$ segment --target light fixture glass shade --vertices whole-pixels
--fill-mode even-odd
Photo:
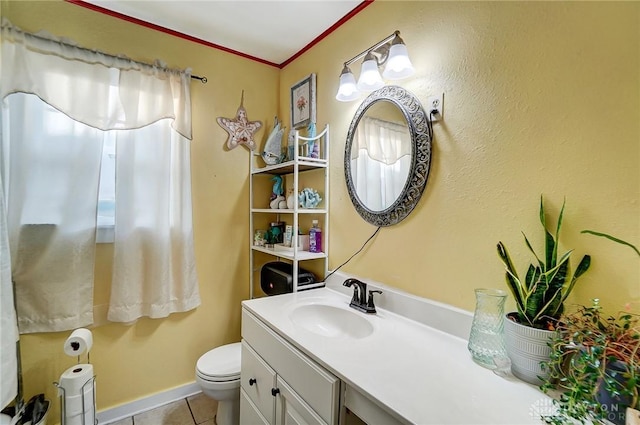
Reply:
[[[336,95],[336,99],[343,102],[352,101],[358,98],[359,94],[358,90],[356,86],[356,81],[354,76],[350,69],[345,65],[342,72],[340,76],[340,82],[337,94]]]
[[[405,78],[412,75],[414,73],[414,69],[408,56],[408,52],[406,47],[402,40],[399,36],[396,36],[393,41],[383,74],[384,78],[390,80],[396,80]]]
[[[357,85],[358,90],[363,91],[371,91],[376,90],[384,86],[384,83],[380,75],[377,63],[373,55],[369,52],[366,56],[363,63],[362,62],[361,70]]]

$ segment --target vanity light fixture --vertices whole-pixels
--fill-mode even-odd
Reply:
[[[378,70],[378,64],[376,59],[370,50],[366,55],[362,64],[360,74],[357,85],[357,89],[362,92],[368,92],[376,90],[384,86],[384,82]]]
[[[397,29],[394,33],[344,63],[344,67],[340,76],[340,83],[336,97],[337,100],[345,102],[357,99],[361,92],[368,92],[376,90],[384,86],[384,82],[378,68],[386,64],[383,75],[386,80],[397,80],[405,78],[413,74],[414,69],[409,59],[407,49],[403,41],[400,37],[400,33]],[[349,67],[354,61],[364,57],[359,78],[357,82]]]

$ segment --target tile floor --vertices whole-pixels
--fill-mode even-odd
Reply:
[[[119,421],[111,423],[111,425],[215,425],[214,418],[217,406],[217,402],[201,393],[184,399],[179,400]]]

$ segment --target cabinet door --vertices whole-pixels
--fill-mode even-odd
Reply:
[[[278,393],[276,397],[276,418],[275,425],[327,425],[318,414],[316,414],[306,402],[283,380],[277,376],[277,387]]]
[[[242,342],[241,365],[241,387],[249,398],[268,422],[272,423],[274,419],[274,397],[271,391],[276,385],[276,373],[250,346],[244,339]]]
[[[241,389],[240,406],[240,424],[247,425],[271,425],[260,413],[257,407],[253,403],[243,389]]]
[[[333,424],[338,423],[340,382],[338,378],[314,362],[270,329],[262,322],[245,309],[243,309],[242,324],[242,334],[244,339],[257,354],[289,385],[294,388],[297,394],[323,419],[324,423]],[[247,383],[243,380],[242,386]]]

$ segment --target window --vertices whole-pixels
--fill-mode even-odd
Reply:
[[[189,72],[148,65],[70,45],[60,49],[61,42],[30,34],[3,23],[1,42],[3,46],[2,131],[0,157],[3,186],[7,187],[7,224],[10,241],[13,277],[17,284],[18,320],[21,333],[59,331],[78,328],[91,323],[97,224],[114,232],[113,273],[108,317],[111,321],[130,322],[140,317],[164,317],[174,312],[191,310],[200,304],[193,248],[190,172],[191,109]],[[116,230],[115,211],[119,216]]]
[[[116,131],[107,131],[104,138],[101,165],[97,212],[97,224],[96,243],[110,243],[114,242],[115,228],[115,179],[116,143]]]
[[[42,176],[40,181],[58,181],[58,173],[64,173],[67,166],[60,156],[66,156],[63,145],[71,136],[80,141],[84,138],[96,141],[102,140],[102,155],[100,163],[100,180],[98,194],[96,243],[114,243],[115,213],[115,174],[116,138],[118,130],[103,131],[66,119],[61,119],[62,113],[53,107],[38,100],[37,103],[41,104],[42,109],[31,108],[32,114],[41,112],[41,119],[33,115],[30,122],[36,125],[31,130],[37,138],[42,140],[43,148],[39,150],[34,150],[35,166],[33,173],[45,173],[50,177]],[[38,204],[26,210],[31,211],[34,217],[26,221],[36,223],[57,222],[54,205],[63,195],[59,192],[67,188],[54,185],[41,186],[42,190],[40,196],[32,198]],[[50,144],[61,145],[61,149],[53,149],[45,146]]]

